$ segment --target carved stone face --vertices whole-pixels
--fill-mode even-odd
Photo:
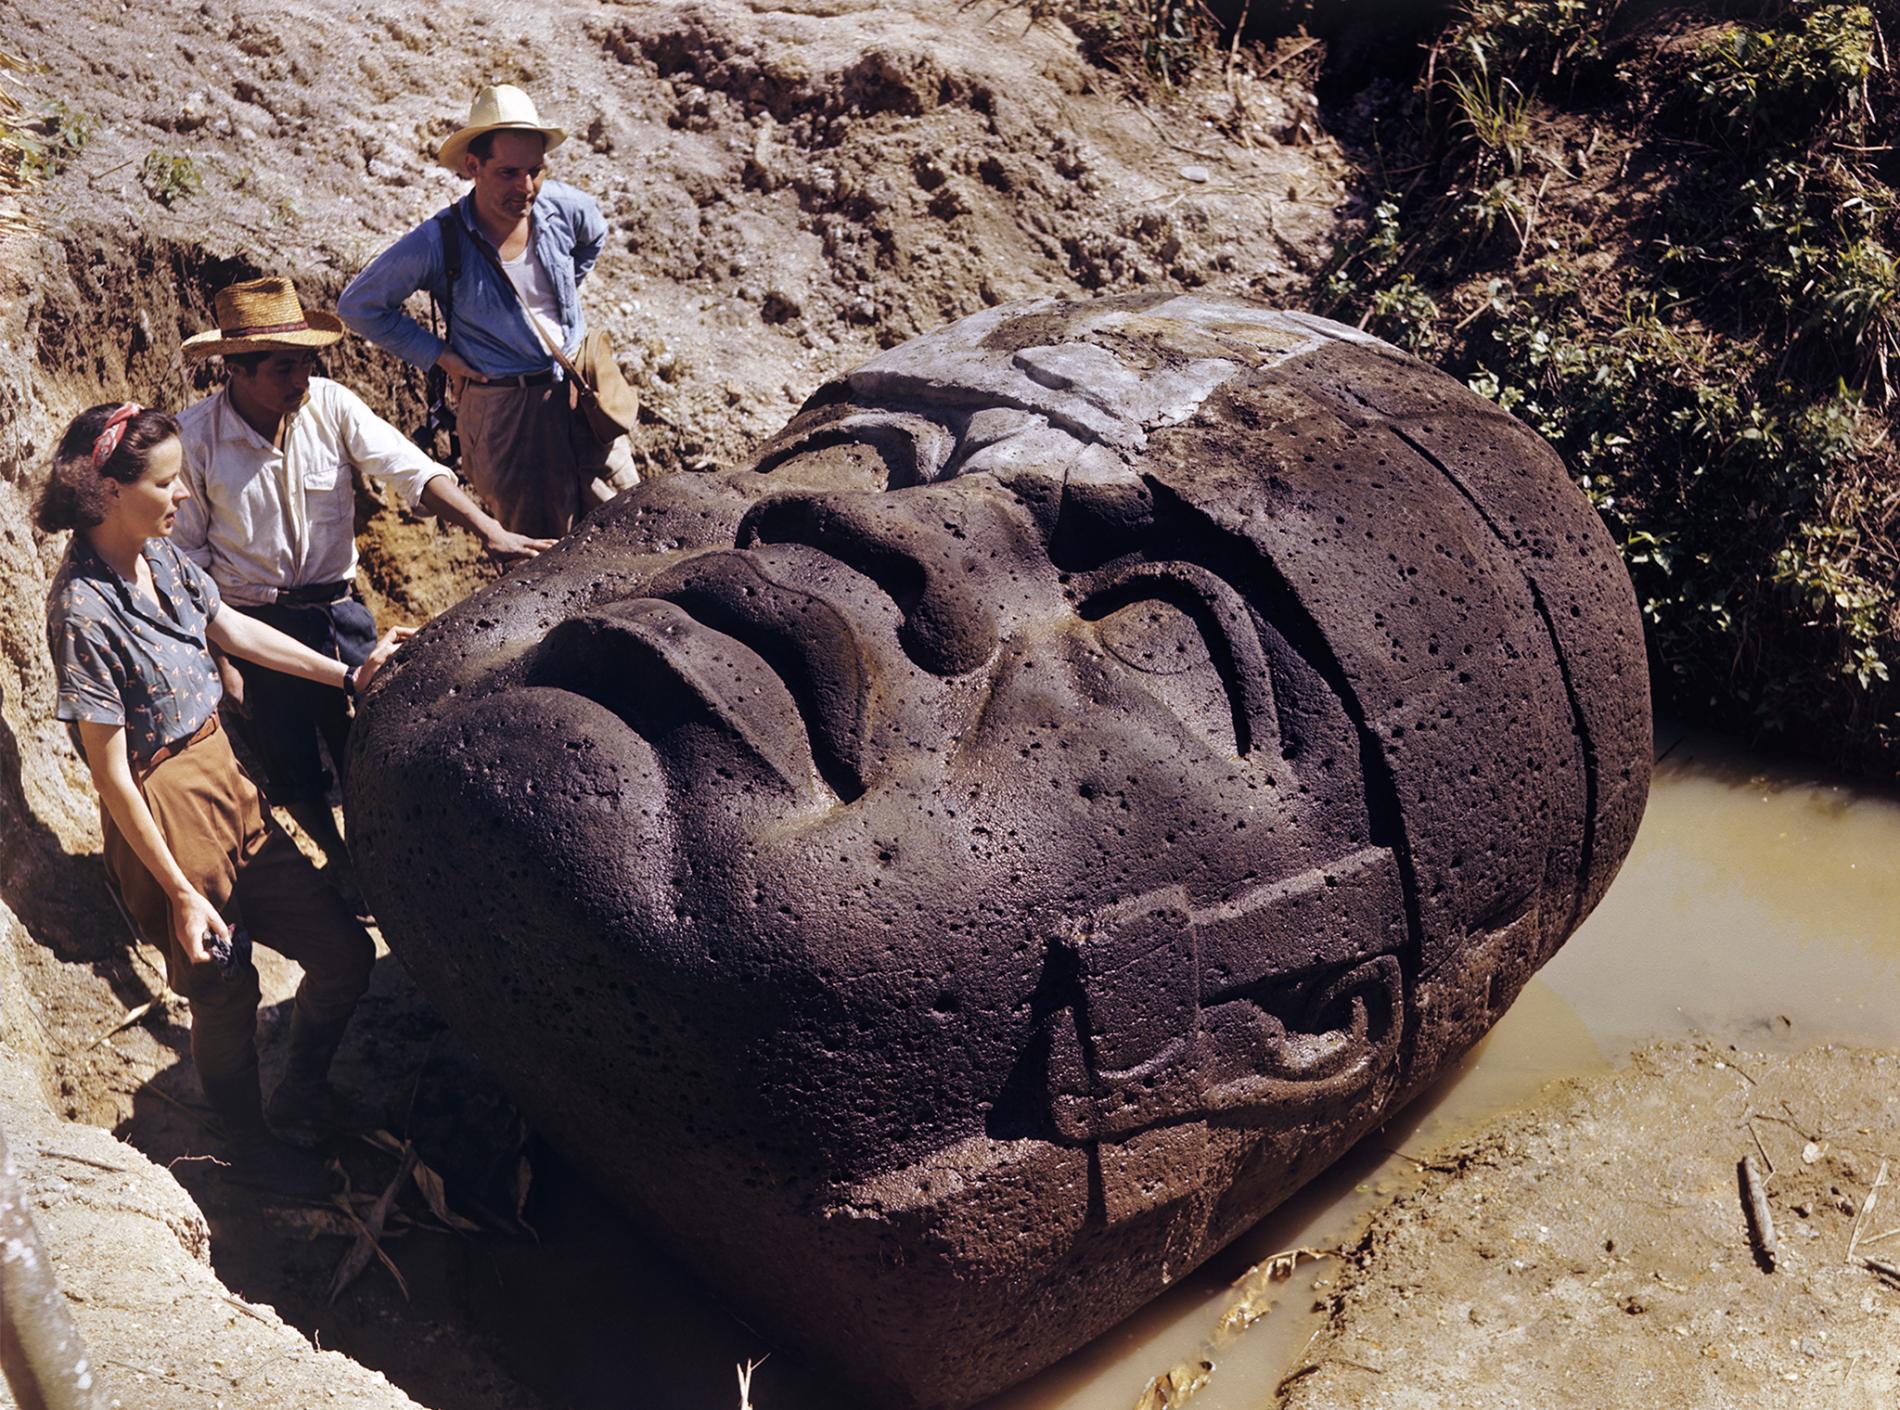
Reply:
[[[1218,1249],[1472,1043],[1600,895],[1632,837],[1648,776],[1648,699],[1633,602],[1608,540],[1543,443],[1436,373],[1337,324],[1180,296],[992,310],[890,351],[820,392],[748,470],[646,484],[430,628],[399,657],[359,733],[349,812],[364,885],[405,963],[546,1132],[728,1293],[822,1360],[847,1361],[881,1404],[967,1402],[1055,1359]]]

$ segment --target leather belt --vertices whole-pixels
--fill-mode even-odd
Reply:
[[[348,596],[353,582],[346,581],[308,585],[278,590],[275,599],[277,605],[295,606],[328,604]]]
[[[215,709],[204,723],[188,737],[171,742],[157,750],[140,770],[141,777],[148,775],[160,765],[176,755],[208,738],[220,728],[219,716]]]
[[[549,385],[556,380],[553,368],[533,373],[487,376],[484,383],[469,382],[469,386],[511,386],[524,388]]]

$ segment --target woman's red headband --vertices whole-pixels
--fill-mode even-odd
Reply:
[[[92,465],[95,470],[102,469],[119,445],[131,420],[144,410],[138,403],[127,402],[120,405],[108,418],[104,427],[94,441],[91,454]]]

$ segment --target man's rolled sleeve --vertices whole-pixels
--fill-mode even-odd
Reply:
[[[446,344],[404,311],[403,302],[418,289],[432,288],[442,279],[443,265],[439,234],[430,220],[410,231],[381,254],[347,286],[337,304],[338,316],[351,331],[420,368],[432,367]]]
[[[577,286],[585,280],[599,257],[607,235],[607,226],[597,201],[583,193],[576,193],[580,195],[574,214],[574,241],[573,256],[575,281]]]
[[[374,413],[358,395],[337,383],[327,383],[328,395],[334,400],[329,412],[338,438],[353,464],[365,474],[390,486],[407,509],[415,509],[430,478],[452,473],[428,457],[395,427]]]
[[[59,634],[57,672],[58,684],[55,717],[62,721],[95,723],[122,726],[127,722],[116,675],[99,645],[76,622],[68,620]]]

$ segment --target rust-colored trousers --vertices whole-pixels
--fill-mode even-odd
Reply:
[[[346,1019],[367,987],[374,958],[374,943],[340,898],[265,811],[258,790],[240,768],[221,728],[158,763],[139,784],[160,832],[185,876],[228,921],[247,925],[253,939],[295,960],[305,972],[294,1001],[307,1019],[326,1024]],[[260,993],[256,969],[249,965],[227,980],[215,964],[192,965],[172,936],[170,901],[108,815],[103,818],[106,863],[141,936],[166,951],[169,984],[192,1005],[192,1055],[201,1077],[229,1078],[256,1067],[255,1024]]]

